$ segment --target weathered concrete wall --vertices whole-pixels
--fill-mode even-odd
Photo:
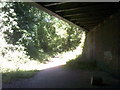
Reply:
[[[103,22],[100,24],[95,28],[94,29],[87,33],[87,35],[84,48],[83,51],[83,56],[85,60],[96,60],[99,67],[103,68],[106,71],[113,73],[113,74],[119,76],[120,78],[120,11],[118,12],[117,12],[113,15],[109,17]]]

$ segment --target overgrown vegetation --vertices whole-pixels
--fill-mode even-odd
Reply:
[[[7,29],[2,32],[6,35],[4,37],[7,43],[10,44],[17,45],[21,45],[26,48],[24,49],[30,57],[30,58],[37,59],[42,61],[44,59],[40,57],[46,56],[44,58],[51,55],[67,51],[73,50],[79,45],[81,38],[82,32],[79,28],[69,24],[50,15],[44,12],[33,6],[28,3],[21,3],[15,2],[17,3],[6,3],[4,7],[2,7],[2,14],[3,22],[5,26]],[[43,54],[44,52],[44,56]]]
[[[25,78],[29,78],[33,76],[34,76],[37,71],[38,70],[32,70],[28,71],[17,71],[7,72],[2,74],[3,77],[2,78],[4,83],[8,83],[14,80],[24,79]]]
[[[37,69],[41,62],[47,61],[49,57],[55,56],[57,54],[68,51],[73,50],[81,43],[81,37],[84,32],[77,27],[73,25],[69,24],[50,15],[35,7],[28,3],[16,2],[0,2],[0,73],[3,73],[3,81],[8,81],[12,80],[13,77],[19,77],[19,73],[21,75],[22,73],[25,78],[24,71],[35,70]]]
[[[82,56],[78,56],[78,57],[67,62],[65,66],[64,65],[65,68],[74,69],[87,70],[93,71],[94,70],[101,70],[99,67],[98,68],[95,60],[85,61],[86,60],[83,61],[81,57]]]

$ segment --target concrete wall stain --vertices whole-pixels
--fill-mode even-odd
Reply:
[[[83,58],[86,60],[96,60],[99,67],[103,68],[104,70],[109,72],[119,77],[120,77],[120,11],[116,12],[116,13],[105,20],[104,21],[104,22],[99,25],[92,30],[87,33],[86,32],[86,36],[85,45],[83,51]]]

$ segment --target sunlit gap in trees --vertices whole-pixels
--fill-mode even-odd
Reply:
[[[82,48],[84,44],[85,34],[85,32],[81,31],[79,28],[67,23],[52,16],[42,11],[35,7],[34,7],[27,3],[2,3],[1,1],[0,6],[0,73],[6,72],[17,71],[24,70],[22,71],[29,70],[40,70],[65,64],[69,60],[74,58],[82,53]],[[46,64],[40,62],[45,61],[46,61],[46,57],[50,61],[46,62]],[[53,58],[49,58],[53,55],[56,56]]]
[[[77,57],[77,56],[82,54],[83,46],[84,46],[85,36],[86,38],[85,33],[83,33],[82,36],[81,42],[77,48],[76,46],[76,49],[72,51],[64,52],[61,54],[56,55],[54,58],[49,58],[49,61],[44,64],[44,63],[37,64],[34,60],[31,64],[31,66],[28,66],[24,67],[28,70],[32,70],[30,69],[35,68],[38,70],[44,70],[45,69],[54,67],[64,65],[66,64],[66,62]]]
[[[29,60],[27,57],[29,56],[25,56],[24,55],[24,53],[18,54],[18,51],[13,52],[15,53],[11,52],[7,55],[6,56],[5,58],[1,57],[0,58],[1,60],[4,59],[3,61],[4,62],[0,62],[2,67],[3,64],[3,69],[8,69],[8,73],[9,71],[9,69],[13,71],[16,70],[16,67],[19,66],[19,70],[41,70],[53,67],[64,65],[66,64],[66,62],[77,57],[78,55],[82,54],[83,46],[84,46],[85,36],[86,38],[85,33],[83,33],[82,36],[81,42],[77,48],[76,46],[76,49],[72,51],[65,52],[61,54],[56,55],[54,58],[49,58],[49,61],[44,64],[45,63],[40,63],[40,62],[33,60]],[[20,59],[20,57],[24,59],[24,56],[25,57],[27,59],[28,59],[29,62],[25,63],[22,63],[18,65],[17,63],[21,62],[22,61],[17,62],[18,56]],[[5,59],[9,58],[7,59],[11,59],[9,57],[11,54],[11,57],[14,56],[14,58],[16,61],[16,62],[12,62],[5,60]],[[19,47],[20,50],[20,48],[22,49],[23,47]],[[5,43],[4,44],[5,46]]]
[[[58,66],[65,65],[67,61],[71,60],[77,57],[77,56],[82,54],[84,44],[85,38],[85,36],[86,38],[85,33],[83,33],[82,36],[81,42],[77,48],[76,46],[76,49],[72,51],[64,52],[61,54],[56,55],[54,58],[49,58],[50,62],[49,60],[46,64],[44,64],[43,63],[37,67],[37,70],[41,70],[49,68]],[[34,66],[34,65],[33,64],[33,66]]]

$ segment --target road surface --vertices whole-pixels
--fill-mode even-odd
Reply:
[[[91,83],[91,76],[95,75],[97,76],[104,77],[108,77],[109,75],[107,73],[98,71],[92,71],[76,70],[72,70],[64,68],[62,67],[64,66],[56,66],[58,67],[54,67],[47,69],[43,70],[39,72],[34,76],[31,78],[27,79],[23,79],[6,84],[3,83],[3,88],[83,88],[98,87],[112,87],[110,86],[92,86]],[[112,81],[112,85],[114,86],[114,84]]]

